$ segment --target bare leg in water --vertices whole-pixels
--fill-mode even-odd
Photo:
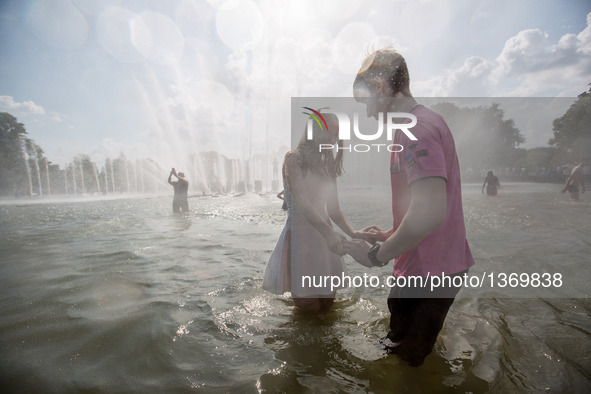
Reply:
[[[327,310],[331,308],[334,302],[334,298],[293,298],[294,303],[297,308],[302,311],[308,313],[316,313]]]

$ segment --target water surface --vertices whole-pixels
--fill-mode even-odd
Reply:
[[[506,298],[506,292],[487,289],[464,289],[453,305],[435,349],[421,368],[413,368],[379,351],[374,342],[386,333],[388,318],[385,288],[351,288],[340,292],[334,309],[315,318],[295,313],[289,297],[272,295],[260,289],[265,266],[286,218],[275,195],[209,196],[190,198],[191,213],[185,216],[171,214],[171,197],[136,198],[101,201],[42,201],[0,205],[0,381],[3,392],[271,392],[374,392],[485,393],[527,392],[584,393],[591,387],[591,304],[587,290],[590,276],[587,264],[591,251],[588,195],[578,204],[559,193],[560,185],[530,184],[507,184],[496,199],[480,195],[480,185],[464,185],[464,205],[468,236],[477,264],[471,272],[527,271],[560,272],[564,275],[567,299],[554,292],[543,298],[517,297]],[[358,228],[375,223],[387,228],[392,220],[387,189],[341,189],[341,206]],[[389,275],[391,267],[369,271],[347,258],[350,275]]]

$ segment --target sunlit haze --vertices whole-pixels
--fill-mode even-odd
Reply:
[[[82,152],[99,162],[124,152],[131,160],[150,156],[168,167],[174,166],[174,159],[192,152],[216,150],[232,158],[273,151],[290,144],[290,98],[300,96],[351,97],[353,79],[369,49],[391,45],[405,55],[411,74],[411,90],[416,97],[574,97],[587,90],[591,77],[591,8],[586,1],[392,1],[350,0],[344,1],[198,0],[164,1],[117,0],[105,1],[77,0],[33,1],[7,0],[0,4],[0,111],[10,113],[24,123],[30,137],[44,149],[49,161],[63,165]],[[521,130],[526,140],[522,147],[545,146],[552,135],[551,125]]]

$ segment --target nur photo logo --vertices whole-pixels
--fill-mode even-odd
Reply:
[[[326,121],[319,111],[317,111],[309,107],[301,107],[303,108],[312,112],[313,113],[303,112],[303,113],[310,116],[311,118],[315,120],[318,125],[320,126],[321,130],[325,130],[324,128],[325,126],[328,131],[328,127]],[[308,139],[311,139],[311,126],[309,123],[308,128]],[[319,121],[322,120],[322,123]],[[324,124],[324,127],[321,125]]]
[[[323,111],[337,116],[339,127],[339,140],[348,141],[352,140],[352,135],[359,140],[364,141],[377,141],[383,138],[384,130],[385,129],[387,141],[394,141],[395,130],[401,130],[410,140],[418,141],[410,129],[417,124],[417,120],[416,116],[410,113],[400,112],[395,112],[381,113],[378,115],[377,130],[372,132],[367,130],[361,131],[359,124],[359,114],[356,112],[352,113],[353,121],[351,125],[350,114],[338,111]],[[338,144],[319,144],[319,151],[332,149],[359,152],[368,152],[374,150],[379,151],[386,148],[389,152],[399,152],[403,150],[403,146],[399,144],[373,143],[363,143],[344,146],[338,146]],[[309,116],[307,124],[307,140],[313,140],[313,123],[315,122],[319,125],[320,129],[326,131],[328,128],[327,123],[324,117],[320,112],[306,106],[301,108],[311,112],[302,112]]]

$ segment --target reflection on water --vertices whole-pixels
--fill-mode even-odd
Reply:
[[[350,288],[342,291],[332,311],[313,317],[295,313],[289,297],[269,294],[260,289],[265,265],[285,220],[280,201],[272,195],[217,196],[195,197],[190,200],[191,212],[185,216],[170,213],[170,198],[5,205],[0,206],[0,352],[0,379],[4,391],[51,392],[105,391],[110,392],[186,392],[423,392],[444,393],[467,392],[587,392],[591,379],[590,302],[586,293],[589,274],[585,268],[591,249],[588,215],[590,204],[586,195],[578,205],[559,193],[558,185],[507,184],[496,199],[480,195],[480,185],[465,185],[464,203],[469,240],[477,262],[473,272],[509,269],[559,271],[579,296],[568,298],[504,298],[500,295],[465,288],[454,304],[433,353],[421,368],[413,368],[379,351],[374,342],[385,334],[388,317],[385,288]],[[388,190],[349,190],[341,190],[341,205],[356,227],[377,224],[387,228],[391,220]],[[368,272],[348,258],[351,276]],[[370,272],[385,277],[391,267]]]

